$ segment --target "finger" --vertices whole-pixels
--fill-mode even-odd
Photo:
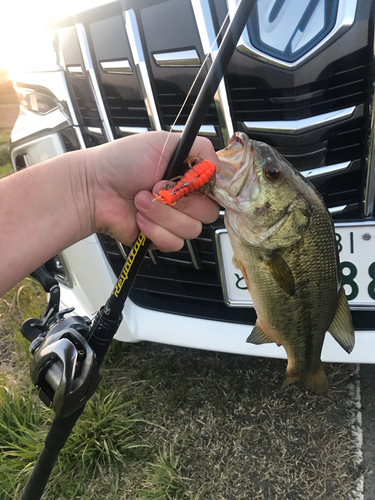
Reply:
[[[207,224],[215,222],[219,216],[220,208],[217,203],[206,196],[199,194],[190,197],[179,200],[174,207],[175,209],[184,213],[194,219],[199,219],[202,223]]]
[[[137,223],[139,228],[145,236],[151,240],[158,249],[164,252],[172,252],[181,250],[184,244],[184,238],[177,236],[169,231],[165,228],[157,224],[146,217],[146,216],[139,212],[136,217]]]
[[[189,154],[191,156],[198,156],[204,159],[204,160],[208,160],[214,163],[216,167],[216,172],[219,173],[220,171],[220,162],[217,156],[212,144],[210,140],[204,137],[197,137],[194,142]]]
[[[191,217],[197,219],[206,224],[214,222],[218,218],[220,209],[218,204],[206,196],[198,193],[181,199],[174,205],[174,208],[185,213]],[[160,189],[165,188],[166,181],[159,181],[154,187],[152,192],[156,194],[159,193]]]
[[[162,204],[156,201],[154,203],[152,194],[146,191],[141,191],[135,198],[135,205],[138,210],[151,221],[167,230],[177,236],[184,239],[194,239],[199,235],[202,229],[202,223],[198,220],[189,216],[186,213],[176,210],[172,207]]]

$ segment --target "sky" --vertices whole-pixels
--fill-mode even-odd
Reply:
[[[18,69],[24,66],[32,67],[34,58],[37,59],[42,53],[49,35],[43,32],[43,28],[49,23],[73,14],[105,3],[109,3],[112,0],[0,0],[0,68],[10,71]]]

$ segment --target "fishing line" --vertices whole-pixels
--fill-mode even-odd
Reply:
[[[230,15],[229,9],[220,28],[215,39],[210,47],[209,51],[206,56],[195,78],[177,115],[171,127],[163,147],[156,170],[155,177],[155,183],[157,182],[159,169],[163,155],[171,134],[173,133],[173,129],[177,122],[190,96],[199,77],[207,62],[211,56],[213,48],[217,42],[219,38]]]
[[[233,14],[229,11],[222,24],[213,44],[210,48],[210,52],[205,59],[206,62],[215,43],[223,30],[230,13],[232,18],[217,51],[188,118],[178,143],[168,163],[163,179],[174,177],[181,171],[181,166],[188,155],[223,76],[223,69],[227,66],[253,7],[256,0],[241,0]],[[101,309],[94,319],[88,341],[94,341],[97,336],[96,331],[107,322],[115,322],[121,317],[124,304],[135,280],[144,257],[151,241],[140,232],[134,244],[129,253],[114,289],[106,304]],[[169,137],[170,131],[163,148],[159,161],[159,165]],[[189,91],[188,98],[191,93],[192,87]],[[119,326],[114,326],[116,332]],[[201,72],[205,62],[200,69]]]
[[[218,41],[219,38],[231,13],[229,9],[218,32],[198,72],[192,84],[180,109],[168,133],[168,135],[163,146],[157,166],[155,174],[155,185],[158,180],[158,174],[162,159],[167,145],[171,134],[173,133],[173,129],[177,122],[189,98],[200,75],[210,57],[212,53],[213,48]],[[126,261],[128,257],[125,251],[121,242],[117,242],[121,252]],[[94,331],[92,330],[87,340],[88,344],[93,335]],[[233,15],[236,13],[234,11]],[[236,9],[237,11],[238,5]]]
[[[86,352],[92,354],[92,372],[86,372],[83,388],[89,387],[84,396],[76,391],[56,399],[57,411],[50,428],[43,448],[36,462],[22,495],[22,500],[40,500],[60,451],[65,444],[76,422],[83,411],[86,403],[95,391],[100,379],[99,370],[113,338],[121,324],[124,305],[137,275],[150,242],[143,233],[139,233],[115,286],[105,305],[98,312],[90,326],[86,317],[79,317],[79,323],[73,328],[72,321],[78,321],[69,317],[52,325],[52,329],[46,324],[46,341],[53,343],[58,341],[54,336],[56,331],[58,340],[64,340],[64,345],[70,341],[64,336],[68,333],[85,348]],[[213,62],[201,87],[178,143],[169,161],[164,175],[165,179],[171,178],[180,172],[182,164],[187,157],[220,83],[253,8],[256,0],[241,0],[225,34]],[[40,331],[37,327],[36,338],[31,339],[27,334],[31,326],[29,319],[23,326],[26,338],[33,342],[33,362],[45,364],[42,371],[37,363],[34,371],[37,381],[39,376],[43,376],[43,384],[48,382],[47,377],[56,378],[51,366],[49,362],[55,355],[47,344],[48,352],[44,350],[45,344],[40,344],[38,339]],[[68,378],[73,381],[76,364],[69,350],[61,354],[69,373],[62,371],[58,380],[68,383]],[[54,405],[57,392],[49,397],[43,392],[40,397],[49,406]],[[87,331],[89,327],[90,332],[90,346],[78,331]],[[55,313],[59,319],[72,309],[66,309]],[[55,306],[59,309],[58,303],[50,299],[52,311]],[[72,349],[79,355],[78,349],[74,343],[70,342]],[[60,414],[61,405],[65,406],[64,411]],[[69,386],[63,383],[64,388]]]
[[[49,342],[56,343],[63,339],[64,346],[68,344],[79,357],[78,346],[66,338],[66,333],[82,346],[91,359],[91,371],[85,372],[82,382],[86,392],[83,397],[79,391],[69,392],[61,396],[56,392],[49,397],[45,392],[40,393],[41,399],[49,406],[56,404],[57,412],[53,420],[44,445],[22,494],[22,500],[39,500],[43,494],[54,465],[76,422],[83,411],[86,403],[95,391],[100,380],[99,370],[114,336],[121,324],[124,306],[142,263],[150,242],[143,233],[139,233],[113,290],[105,305],[101,307],[90,326],[87,317],[69,317],[61,320],[61,315],[67,314],[71,309],[59,311],[60,297],[56,303],[50,298],[52,312],[57,305],[57,312],[51,319],[60,319],[51,326],[45,323],[46,338],[39,344],[40,329],[35,327],[37,336],[31,340],[27,332],[31,327],[30,320],[26,321],[23,326],[25,337],[34,342],[33,349],[34,374],[40,387],[39,375],[43,377],[42,384],[49,384],[48,379],[56,379],[56,374],[52,367],[57,368],[59,382],[63,382],[63,388],[69,389],[68,379],[73,380],[76,367],[74,357],[68,349],[60,353],[68,371],[61,372],[54,362],[55,352],[51,350]],[[165,180],[175,176],[180,172],[182,164],[188,155],[221,81],[225,70],[236,48],[237,43],[245,27],[256,0],[241,0],[225,34],[206,77],[203,82],[178,143],[168,163],[164,176]],[[90,345],[79,332],[86,332],[89,327]],[[45,363],[42,371],[38,363]],[[73,325],[72,321],[78,321],[77,325]]]

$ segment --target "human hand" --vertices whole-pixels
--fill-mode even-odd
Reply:
[[[210,199],[199,194],[181,200],[173,207],[154,202],[151,191],[158,192],[164,182],[159,182],[163,177],[169,160],[177,145],[180,134],[170,134],[163,152],[168,132],[149,132],[117,140],[100,147],[87,150],[86,170],[87,196],[93,232],[102,232],[129,246],[133,243],[140,229],[161,251],[176,251],[183,247],[184,239],[193,239],[201,233],[202,223],[209,223],[215,221],[219,213],[219,206]],[[190,152],[190,156],[198,156],[211,161],[220,166],[211,142],[207,139],[198,136]]]

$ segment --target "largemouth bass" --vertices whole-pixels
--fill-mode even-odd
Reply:
[[[340,345],[350,354],[354,346],[354,331],[349,307],[341,281],[338,255],[332,219],[319,193],[292,165],[275,150],[267,144],[249,139],[246,134],[238,132],[230,139],[228,147],[217,153],[221,163],[221,171],[216,176],[216,182],[210,196],[225,207],[225,222],[234,254],[233,264],[241,270],[252,298],[257,315],[257,322],[246,342],[256,344],[273,342],[285,348],[288,360],[285,380],[283,386],[296,382],[302,382],[307,389],[317,394],[325,394],[328,389],[328,381],[321,362],[321,353],[326,331],[330,332]]]

